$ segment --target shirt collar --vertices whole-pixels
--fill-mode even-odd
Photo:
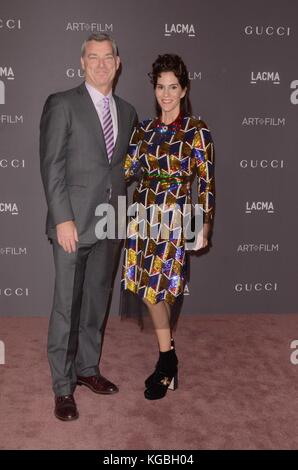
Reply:
[[[107,96],[111,101],[112,95],[112,90],[107,94],[109,95],[104,95],[94,87],[88,83],[86,82],[85,81],[85,85],[95,105],[96,104],[101,103],[104,97]]]

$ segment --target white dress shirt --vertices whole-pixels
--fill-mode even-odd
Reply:
[[[85,85],[89,93],[98,115],[101,123],[103,129],[102,113],[103,109],[103,99],[105,96],[95,88],[91,85],[85,81]],[[112,118],[113,128],[114,146],[116,141],[118,133],[118,128],[117,109],[115,101],[111,91],[107,96],[109,99],[111,116]]]

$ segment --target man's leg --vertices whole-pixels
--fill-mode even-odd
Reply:
[[[76,384],[76,378],[74,366],[74,360],[77,348],[80,312],[82,297],[82,291],[87,257],[91,247],[79,247],[75,253],[66,253],[57,241],[53,241],[53,250],[56,274],[53,307],[49,325],[48,340],[48,357],[52,374],[53,384],[53,389],[56,396],[62,396],[72,394]]]
[[[79,331],[79,341],[76,359],[76,371],[78,376],[88,377],[100,374],[98,367],[100,358],[106,315],[112,288],[113,276],[119,260],[120,246],[120,241],[105,239],[99,241],[92,247],[87,260],[84,282]]]

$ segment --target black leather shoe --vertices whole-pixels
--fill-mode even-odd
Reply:
[[[155,367],[155,369],[153,373],[145,380],[145,387],[148,388],[153,385],[156,380],[158,372],[159,366],[159,361],[158,361]],[[175,349],[175,343],[173,338],[171,338],[171,349]]]
[[[178,375],[170,376],[166,376],[163,374],[157,374],[155,377],[156,381],[149,387],[144,391],[144,395],[146,399],[151,400],[155,400],[163,398],[166,394],[168,389],[175,391],[178,387]]]
[[[159,360],[158,361],[156,370],[152,379],[151,383],[148,388],[144,391],[144,395],[146,399],[151,400],[155,400],[163,398],[166,394],[168,389],[175,390],[178,384],[178,370],[177,366],[178,364],[178,360],[175,352],[175,348],[165,352],[160,352]]]
[[[81,386],[82,385],[86,386],[87,387],[95,393],[100,394],[106,394],[104,395],[117,393],[119,390],[117,386],[108,380],[104,377],[100,375],[95,375],[93,376],[86,377],[80,376],[77,377],[77,384]]]
[[[80,416],[79,415],[73,395],[69,394],[71,395],[60,396],[56,396],[55,399],[55,409],[54,413],[56,417],[57,418],[64,421],[71,421],[76,419]]]

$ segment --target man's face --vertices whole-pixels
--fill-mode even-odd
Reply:
[[[91,41],[87,42],[84,56],[81,59],[81,66],[85,73],[86,82],[93,86],[101,92],[107,94],[112,89],[113,81],[120,64],[120,58],[114,55],[112,45],[110,41],[96,42],[98,41]]]

